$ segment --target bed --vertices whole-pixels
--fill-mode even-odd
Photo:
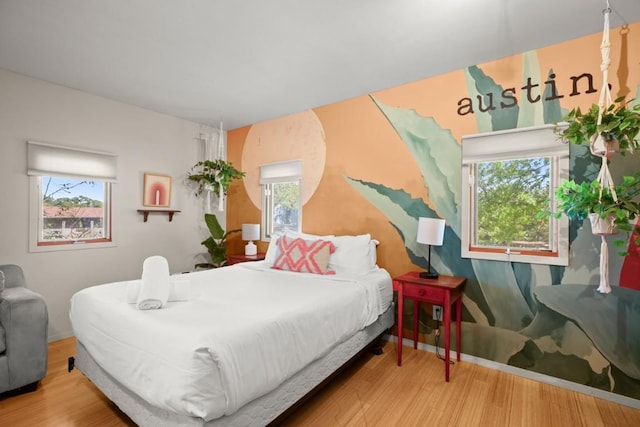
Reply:
[[[276,419],[364,349],[382,336],[394,323],[391,280],[386,270],[370,265],[372,259],[369,253],[368,268],[357,271],[350,259],[349,268],[340,267],[341,254],[353,255],[352,239],[341,240],[332,236],[336,248],[327,267],[332,274],[317,274],[275,268],[269,253],[264,261],[237,264],[223,268],[180,275],[179,281],[188,283],[189,295],[167,303],[161,310],[139,310],[128,301],[132,282],[120,282],[90,287],[72,296],[70,315],[77,341],[76,366],[110,399],[138,425],[265,425]]]

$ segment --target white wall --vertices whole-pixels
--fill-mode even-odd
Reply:
[[[200,133],[200,125],[31,78],[0,69],[0,264],[16,263],[24,269],[28,287],[43,295],[48,304],[50,325],[49,340],[56,340],[73,334],[68,314],[70,298],[74,292],[92,285],[140,277],[143,259],[151,255],[161,255],[167,258],[172,273],[188,270],[197,262],[203,262],[206,249],[199,244],[208,234],[203,223],[201,202],[185,184],[186,174],[198,158],[199,148],[195,138]],[[28,253],[29,216],[28,195],[29,182],[26,173],[26,140],[33,140],[95,149],[115,153],[118,157],[118,180],[114,188],[114,229],[118,247],[37,253]],[[181,210],[170,223],[166,215],[152,214],[146,223],[136,210],[142,207],[143,176],[146,171],[173,176],[172,208]]]

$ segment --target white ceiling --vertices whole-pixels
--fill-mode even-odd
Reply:
[[[227,130],[362,95],[447,72],[602,31],[604,0],[189,0],[0,0],[0,67],[23,74],[200,123],[216,125],[222,119]],[[611,0],[611,27],[640,21],[640,0]]]

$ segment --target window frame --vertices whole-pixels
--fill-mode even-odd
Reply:
[[[29,177],[29,252],[40,252],[103,248],[116,246],[113,214],[115,210],[114,203],[114,184],[116,180],[116,173],[117,157],[111,153],[32,141],[27,141],[27,173]],[[65,240],[48,242],[39,240],[42,234],[43,220],[42,176],[80,180],[98,181],[104,183],[104,219],[105,237],[96,239]]]
[[[302,194],[303,190],[302,173],[302,160],[292,160],[288,161],[260,165],[261,205],[261,240],[266,242],[270,241],[273,225],[273,211],[272,207],[273,185],[291,183],[296,183],[299,189],[297,205],[298,209],[298,228],[294,231],[301,231],[302,227]]]
[[[549,217],[549,231],[553,248],[549,251],[542,251],[518,249],[512,249],[508,246],[500,247],[487,247],[474,245],[475,222],[477,217],[475,190],[476,179],[475,172],[478,163],[497,161],[545,157],[551,158],[550,177],[550,192],[549,196],[552,209],[556,210],[555,189],[563,179],[569,179],[569,145],[558,138],[555,133],[556,124],[537,126],[462,136],[462,198],[461,257],[466,258],[567,266],[569,262],[569,221],[564,215],[559,218]],[[566,125],[560,123],[560,128]]]
[[[101,181],[104,185],[104,221],[105,237],[94,239],[65,240],[59,241],[44,241],[40,239],[43,228],[43,222],[42,175],[30,176],[30,231],[29,248],[30,252],[40,252],[110,247],[115,247],[113,224],[113,186],[111,182],[90,178],[94,181]],[[63,176],[59,176],[47,175],[57,178],[66,178]],[[78,177],[74,177],[70,179],[83,179]]]

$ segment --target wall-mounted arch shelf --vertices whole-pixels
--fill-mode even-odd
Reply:
[[[181,212],[180,210],[166,209],[139,209],[136,211],[143,214],[144,223],[145,222],[147,222],[149,213],[163,213],[168,214],[169,220],[171,222],[175,213],[177,213]]]

